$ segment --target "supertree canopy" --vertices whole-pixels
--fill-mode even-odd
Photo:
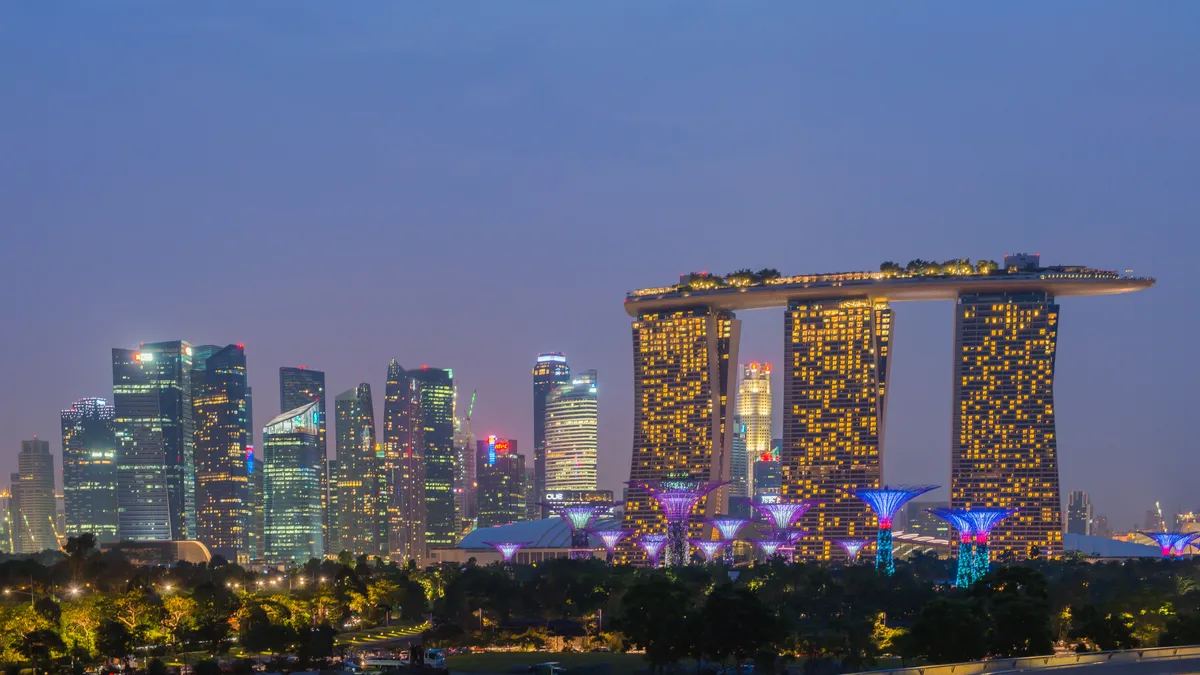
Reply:
[[[503,560],[506,564],[512,563],[514,557],[518,550],[523,547],[529,545],[530,542],[484,542],[486,545],[491,546],[501,553]]]
[[[1186,549],[1198,538],[1200,538],[1200,532],[1196,532],[1194,533],[1189,533],[1192,537],[1178,541],[1172,548],[1172,553],[1177,557],[1182,557],[1185,553]]]
[[[843,549],[847,555],[848,561],[852,562],[856,561],[860,550],[869,543],[867,540],[837,540],[834,542]]]
[[[542,505],[552,510],[566,522],[571,532],[571,549],[589,549],[588,529],[598,516],[599,512],[609,507],[607,503],[599,504],[573,505],[568,506],[549,504]]]
[[[974,581],[974,551],[971,544],[973,538],[972,523],[966,516],[966,509],[937,508],[928,510],[928,512],[950,523],[953,528],[959,532],[960,538],[957,567],[956,581],[955,585],[960,588],[968,587]]]
[[[1161,555],[1164,559],[1182,555],[1187,546],[1193,540],[1200,536],[1200,533],[1162,532],[1138,532],[1138,533],[1155,541],[1160,548]]]
[[[611,565],[614,560],[616,546],[623,538],[629,534],[628,530],[619,529],[617,530],[592,530],[591,533],[597,536],[604,544],[606,551],[606,556],[607,562]]]
[[[686,563],[688,556],[687,530],[689,517],[699,500],[712,491],[725,484],[724,482],[711,482],[685,477],[672,477],[656,481],[644,482],[630,482],[630,485],[644,488],[655,498],[667,521],[667,542],[665,548],[665,562],[669,565],[681,565]]]
[[[908,485],[886,486],[881,488],[855,490],[855,496],[867,504],[875,513],[879,522],[876,555],[876,568],[888,577],[895,572],[892,541],[892,519],[903,505],[915,497],[939,487],[934,485]]]
[[[643,534],[637,541],[638,545],[642,547],[649,559],[651,567],[657,567],[661,551],[667,543],[668,539],[666,534],[659,533]]]
[[[708,540],[696,540],[694,539],[689,542],[694,546],[702,551],[705,557],[706,562],[713,562],[721,548],[725,546],[725,542]]]
[[[730,516],[722,516],[706,521],[711,525],[720,533],[722,541],[729,542],[736,540],[739,532],[749,521],[749,519]]]
[[[990,571],[990,549],[988,539],[989,535],[993,528],[1003,520],[1016,512],[1016,508],[998,507],[987,507],[983,508],[971,508],[963,510],[963,515],[970,524],[970,530],[974,538],[973,572],[971,582],[978,581]]]
[[[768,521],[777,533],[792,527],[816,502],[809,500],[794,502],[759,503],[748,499],[744,501],[760,512]]]
[[[754,542],[763,552],[766,556],[769,559],[775,556],[779,548],[783,546],[787,543],[786,540],[780,539],[761,539]]]

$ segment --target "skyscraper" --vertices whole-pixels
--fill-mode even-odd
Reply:
[[[449,546],[457,543],[458,531],[456,520],[453,488],[454,478],[454,449],[453,445],[454,425],[453,413],[454,386],[452,369],[423,368],[405,372],[419,384],[424,450],[426,525],[426,546]]]
[[[754,459],[747,454],[747,439],[746,424],[742,419],[741,415],[734,415],[734,430],[731,447],[731,455],[730,482],[727,488],[730,500],[728,512],[733,515],[747,517],[752,509],[744,500],[752,496],[752,485],[753,479],[752,466]]]
[[[331,514],[327,521],[332,524],[336,522],[339,539],[335,551],[348,551],[355,555],[377,556],[384,552],[380,540],[384,530],[386,515],[386,502],[381,499],[387,488],[382,479],[375,423],[373,402],[369,383],[361,383],[356,387],[335,397],[337,469],[338,473],[336,484],[338,513],[336,519]]]
[[[477,442],[478,492],[479,527],[489,527],[524,520],[527,514],[525,456],[518,454],[516,441],[491,435]]]
[[[114,409],[102,398],[84,398],[72,404],[71,408],[61,411],[63,482],[66,521],[65,534],[71,537],[91,532],[99,543],[114,543],[118,541],[118,517],[116,443],[114,428]]]
[[[744,427],[743,432],[745,443],[744,457],[731,468],[731,476],[746,476],[747,485],[742,496],[747,496],[753,494],[751,463],[771,451],[773,412],[773,402],[771,384],[771,364],[750,363],[741,365],[741,379],[738,386],[736,409]],[[743,467],[736,466],[737,463],[745,463]]]
[[[534,397],[533,408],[533,468],[534,482],[530,492],[539,496],[545,494],[547,479],[545,444],[546,405],[548,400],[558,386],[571,383],[570,370],[565,354],[558,352],[547,352],[537,356],[532,372]]]
[[[327,409],[325,373],[305,366],[280,368],[280,410],[287,411],[300,407],[312,401],[318,402],[319,410],[318,443],[321,449],[322,465],[320,493],[322,501],[324,543],[329,548],[328,553],[335,553],[334,549],[340,542],[336,525],[329,522],[331,516],[336,519],[337,511],[331,503],[337,488],[330,473],[331,465],[328,459],[327,438]]]
[[[119,535],[121,540],[133,541],[193,539],[196,535],[192,389],[190,379],[192,367],[192,347],[186,340],[143,344],[137,349],[113,349],[113,382],[117,452]]]
[[[1067,533],[1087,536],[1092,534],[1092,507],[1088,493],[1081,490],[1077,490],[1070,493],[1068,501],[1067,524]]]
[[[383,542],[391,558],[397,561],[415,560],[420,565],[426,557],[427,509],[425,483],[425,456],[424,423],[421,383],[405,371],[394,358],[389,365],[386,383],[383,425],[383,469],[386,487],[386,535]]]
[[[249,533],[252,511],[249,463],[252,459],[245,350],[240,344],[223,347],[201,346],[194,348],[194,361],[191,376],[195,433],[194,450],[196,469],[197,539],[206,545],[214,555],[220,555],[230,562],[246,563],[251,558]]]
[[[1008,551],[1019,557],[1060,555],[1062,550],[1062,518],[1057,465],[1053,383],[1059,309],[1052,296],[1043,292],[963,294],[956,307],[955,355],[953,388],[951,508],[1006,507],[1019,509],[1015,515],[1001,522],[989,537],[992,552]]]
[[[476,501],[475,494],[477,481],[475,440],[471,428],[471,419],[476,395],[473,391],[464,416],[458,416],[457,395],[455,399],[455,433],[454,437],[455,455],[455,485],[456,515],[460,528],[468,530],[474,526],[476,517]]]
[[[284,563],[291,562],[302,563],[314,558],[321,559],[324,552],[321,488],[325,468],[323,454],[319,443],[320,415],[319,401],[314,401],[284,413],[271,420],[263,429],[265,537],[265,558],[271,562]]]
[[[785,361],[782,465],[783,471],[782,500],[814,499],[819,501],[802,519],[802,526],[812,534],[797,545],[798,556],[826,560],[844,553],[834,540],[867,538],[875,534],[875,518],[866,504],[854,497],[854,490],[881,487],[881,441],[883,436],[892,315],[888,304],[863,298],[831,298],[826,300],[790,301],[785,317]]]
[[[545,492],[571,490],[597,490],[598,413],[597,398],[597,370],[587,370],[579,374],[569,383],[558,385],[545,403],[544,438],[544,489],[533,493],[536,500],[545,500]]]
[[[57,550],[60,545],[56,535],[55,522],[56,509],[53,460],[47,441],[36,439],[24,440],[18,458],[18,473],[11,474],[11,496],[9,502],[9,511],[13,554],[30,554],[49,549]]]
[[[733,430],[733,410],[729,400],[740,335],[740,323],[732,313],[701,308],[641,312],[632,325],[634,369],[634,441],[624,520],[626,529],[642,532],[665,532],[665,518],[639,481],[660,480],[671,474],[686,473],[699,480],[728,481]],[[712,516],[726,508],[725,496],[714,492],[701,501],[698,511]],[[692,534],[699,535],[698,525]]]

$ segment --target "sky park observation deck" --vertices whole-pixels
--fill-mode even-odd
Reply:
[[[785,307],[782,436],[783,501],[817,500],[799,525],[810,533],[796,544],[797,557],[826,561],[844,555],[834,540],[874,538],[877,522],[854,490],[881,487],[893,302],[945,300],[956,301],[951,456],[950,508],[1011,507],[1018,511],[992,533],[991,547],[1020,557],[1054,555],[1062,552],[1062,527],[1054,409],[1053,380],[1060,297],[1128,293],[1153,287],[1155,280],[1077,266],[1042,267],[1037,255],[1006,255],[1003,266],[991,261],[883,263],[878,272],[856,272],[783,277],[774,270],[742,271],[723,277],[702,273],[681,276],[679,285],[630,291],[623,306],[632,317],[635,409],[633,449],[624,526],[636,532],[665,531],[661,515],[641,482],[685,475],[709,481],[729,481],[740,328],[736,310]],[[729,495],[717,490],[697,507],[709,516],[727,512]]]

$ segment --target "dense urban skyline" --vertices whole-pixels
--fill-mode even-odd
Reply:
[[[28,78],[0,72],[16,104],[0,113],[6,158],[0,161],[0,219],[17,225],[0,271],[11,290],[5,316],[14,325],[42,327],[3,336],[6,373],[21,388],[0,406],[0,474],[15,471],[20,441],[39,435],[60,463],[59,412],[85,396],[112,399],[109,349],[183,337],[197,344],[244,343],[258,427],[281,412],[275,396],[278,367],[305,364],[328,373],[328,397],[364,381],[383,391],[382,366],[390,358],[454,369],[460,397],[479,391],[473,431],[532,443],[528,364],[537,353],[556,350],[601,374],[599,487],[616,490],[628,472],[633,404],[627,319],[613,299],[695,268],[868,269],[880,260],[1040,251],[1049,263],[1080,263],[1157,275],[1160,286],[1141,296],[1073,300],[1060,331],[1056,389],[1062,491],[1088,490],[1097,513],[1126,528],[1157,498],[1169,511],[1194,509],[1186,477],[1200,470],[1187,425],[1197,364],[1168,359],[1163,336],[1195,335],[1197,318],[1180,311],[1195,288],[1186,216],[1196,211],[1187,162],[1200,148],[1185,112],[1200,104],[1186,74],[1196,66],[1194,21],[1132,8],[1088,8],[1088,27],[1062,44],[1062,10],[971,8],[955,33],[938,11],[884,11],[868,22],[852,8],[778,8],[773,14],[699,5],[692,8],[556,8],[554,27],[518,9],[490,20],[426,7],[415,20],[383,15],[307,15],[283,26],[269,17],[211,8],[155,8],[138,17],[85,8],[53,22],[38,8],[6,8],[0,62],[26,63]],[[901,480],[947,483],[950,447],[950,302],[897,308],[884,472]],[[194,250],[193,229],[237,253],[212,263],[221,277],[181,302],[178,289],[195,283],[196,268],[159,255],[155,250],[163,226]],[[782,312],[745,312],[740,361],[782,363]],[[565,252],[586,253],[590,273],[563,277],[534,264],[506,264],[499,284],[496,260],[533,261],[552,240]],[[303,300],[319,310],[304,322],[284,321],[275,305],[291,291],[299,268],[315,273]],[[628,47],[616,61],[600,48],[619,30]],[[394,268],[425,282],[398,294]],[[732,40],[729,50],[704,51],[711,40]],[[174,87],[176,71],[190,75],[187,90]],[[1100,368],[1115,353],[1125,364]],[[630,29],[630,10],[645,21]],[[802,41],[785,27],[804,26]]]

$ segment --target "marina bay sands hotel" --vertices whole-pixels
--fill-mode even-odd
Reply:
[[[783,389],[782,500],[818,499],[801,524],[810,533],[796,545],[798,557],[829,560],[841,552],[834,539],[873,539],[877,523],[864,505],[852,496],[855,488],[880,487],[894,302],[948,300],[956,302],[951,443],[950,498],[952,507],[1002,506],[1018,510],[992,534],[992,547],[1022,557],[1059,555],[1063,547],[1053,384],[1060,297],[1134,292],[1154,286],[1154,280],[1076,266],[1042,267],[1037,255],[1007,255],[1002,266],[989,261],[914,262],[903,268],[887,262],[877,271],[782,277],[772,270],[736,273],[722,277],[702,273],[683,276],[677,285],[633,291],[625,298],[625,309],[632,318],[635,409],[631,482],[683,475],[710,481],[729,480],[740,329],[737,310],[785,307]],[[631,485],[626,500],[625,527],[641,532],[662,530],[661,517],[645,489]],[[701,507],[707,515],[728,512],[728,495],[716,491]]]

